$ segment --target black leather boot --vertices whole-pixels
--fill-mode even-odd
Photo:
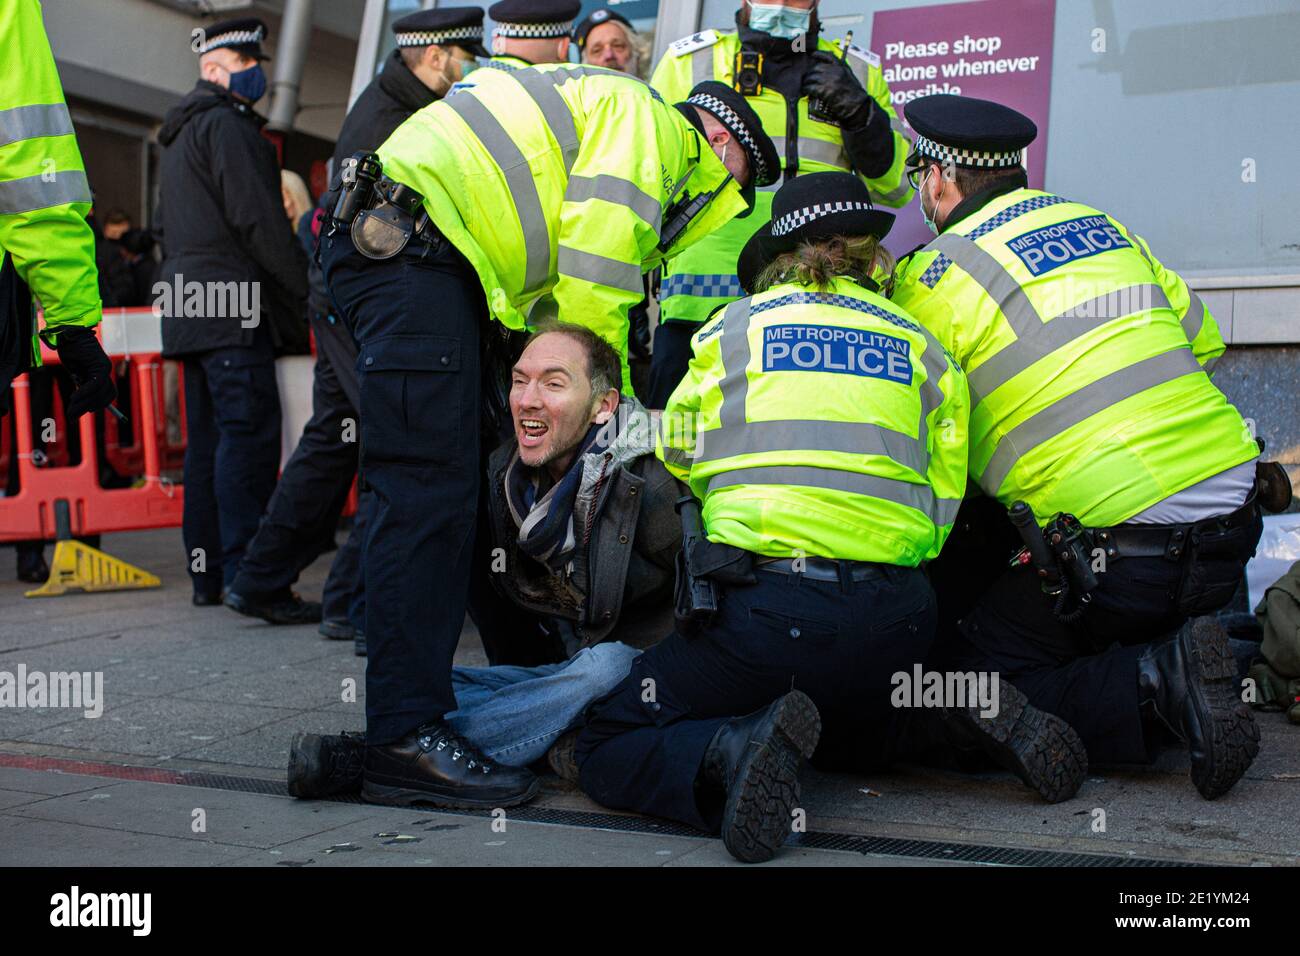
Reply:
[[[944,708],[941,717],[946,735],[954,746],[979,748],[1000,766],[1016,775],[1026,786],[1035,791],[1049,804],[1071,799],[1080,788],[1088,772],[1087,750],[1076,731],[1062,718],[1033,707],[1023,693],[999,677],[997,715],[982,717],[980,703],[973,703],[963,708]]]
[[[343,733],[339,735],[320,735],[299,732],[292,739],[288,767],[288,790],[291,796],[304,799],[318,798],[347,793],[361,793],[365,748],[365,733]]]
[[[1226,793],[1242,777],[1259,751],[1260,734],[1249,706],[1240,697],[1236,664],[1225,633],[1215,617],[1199,617],[1186,622],[1174,638],[1150,647],[1138,660],[1139,699],[1147,717],[1159,721],[1187,745],[1191,760],[1191,780],[1205,799],[1214,799]]]
[[[820,737],[821,723],[817,709],[810,697],[799,691],[791,691],[763,710],[726,722],[714,736],[705,754],[700,771],[703,785],[721,788],[726,794],[721,830],[722,841],[732,856],[743,862],[763,862],[772,858],[791,832],[792,812],[800,800],[799,772],[802,759],[811,758]]]
[[[502,808],[523,803],[535,796],[539,785],[536,776],[529,769],[504,766],[487,759],[470,744],[457,736],[442,720],[429,723],[396,743],[366,747],[362,796],[367,802],[404,806],[423,804],[451,808]]]
[[[229,591],[224,596],[225,606],[243,615],[262,619],[273,625],[295,625],[320,623],[322,614],[321,603],[312,601],[304,601],[296,594],[252,597]]]

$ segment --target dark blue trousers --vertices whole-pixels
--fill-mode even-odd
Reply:
[[[922,661],[931,643],[935,619],[934,597],[921,570],[877,565],[865,581],[823,582],[759,569],[757,585],[724,588],[718,614],[708,632],[689,640],[675,633],[636,659],[628,677],[609,695],[595,704],[575,748],[583,791],[607,807],[632,810],[676,820],[716,834],[721,823],[722,796],[697,790],[696,778],[710,741],[727,718],[747,715],[795,688],[809,694],[821,713],[824,732],[813,762],[826,769],[861,768],[890,760],[901,712],[891,706],[892,676]]]
[[[414,238],[394,259],[375,261],[358,254],[346,231],[321,238],[321,263],[330,292],[358,345],[361,479],[376,496],[362,544],[366,596],[367,672],[367,740],[376,744],[396,741],[422,724],[457,708],[451,684],[451,663],[465,616],[480,480],[480,331],[488,315],[480,282],[466,260],[444,240],[429,243]]]
[[[184,378],[187,443],[184,466],[183,538],[194,591],[213,597],[233,582],[241,560],[275,487],[280,460],[281,416],[273,353],[268,331],[261,326],[252,346],[223,348],[184,357]],[[202,549],[204,570],[196,570],[195,549]]]
[[[1081,736],[1092,764],[1143,763],[1153,759],[1165,737],[1145,724],[1139,701],[1137,660],[1152,644],[1169,638],[1191,615],[1211,613],[1229,603],[1263,529],[1259,516],[1217,535],[1203,535],[1181,561],[1157,557],[1122,558],[1108,563],[1084,615],[1076,623],[1062,623],[1053,613],[1054,599],[1043,594],[1039,580],[1028,567],[1007,570],[1007,560],[1019,546],[1005,512],[974,499],[963,506],[950,541],[930,569],[939,595],[943,622],[927,666],[936,670],[995,671],[1026,695],[1032,705],[1065,719]],[[954,575],[973,581],[980,593],[945,586]]]
[[[256,533],[245,554],[232,589],[244,596],[272,598],[286,595],[301,572],[333,545],[338,519],[357,471],[359,442],[358,417],[359,389],[356,370],[357,349],[348,330],[333,316],[315,316],[312,321],[317,347],[313,379],[313,412],[285,468]],[[326,618],[348,618],[348,605],[359,597],[360,532],[364,519],[359,513],[352,535],[336,557],[325,590]]]

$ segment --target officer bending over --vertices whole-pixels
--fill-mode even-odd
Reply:
[[[538,785],[529,772],[487,763],[478,752],[447,746],[445,714],[456,708],[450,668],[465,612],[480,482],[481,337],[490,318],[515,330],[524,326],[523,310],[544,293],[552,295],[560,314],[599,333],[622,357],[627,343],[627,310],[641,298],[641,273],[745,208],[740,186],[771,181],[773,147],[729,89],[669,108],[639,79],[587,67],[554,65],[509,73],[478,70],[451,95],[413,115],[379,150],[355,163],[320,249],[325,281],[359,345],[361,469],[378,502],[364,548],[367,608],[367,737],[365,799],[381,802],[503,807],[530,798]]]
[[[580,0],[500,0],[488,8],[488,16],[493,20],[492,57],[483,63],[486,67],[507,72],[543,64],[568,62],[570,36],[574,21],[581,9]]]
[[[553,325],[532,337],[512,371],[511,409],[515,435],[492,455],[488,479],[494,599],[511,604],[527,622],[523,636],[548,663],[538,666],[454,667],[451,675],[457,708],[445,718],[459,740],[474,740],[488,759],[513,767],[527,767],[545,755],[560,776],[576,781],[570,732],[590,703],[609,692],[627,674],[632,658],[671,629],[671,596],[674,560],[682,538],[674,509],[676,482],[654,455],[654,422],[634,398],[618,394],[619,357],[606,342],[582,326]],[[365,735],[296,735],[291,747],[288,788],[295,797],[316,797],[361,790]]]
[[[938,666],[1000,671],[1038,707],[1062,717],[1080,733],[1092,764],[1148,762],[1171,730],[1190,751],[1192,782],[1207,800],[1224,794],[1244,774],[1257,752],[1259,735],[1250,711],[1236,694],[1235,665],[1225,637],[1211,618],[1187,619],[1222,608],[1234,593],[1262,530],[1255,490],[1259,449],[1242,417],[1210,380],[1208,370],[1225,349],[1214,319],[1186,282],[1160,264],[1144,241],[1103,211],[1028,187],[1020,155],[1037,133],[1030,119],[997,103],[942,94],[913,100],[905,111],[918,136],[909,174],[919,190],[922,215],[939,236],[900,264],[892,296],[940,340],[968,373],[972,405],[970,479],[999,504],[999,523],[979,540],[955,541],[932,570],[941,602],[956,597],[962,580],[980,581],[979,593],[946,612],[933,661]],[[1026,551],[1010,571],[1004,562],[1022,542]],[[974,524],[979,505],[969,501],[961,522]],[[1053,548],[1046,547],[1040,525],[1048,525]],[[1022,530],[1013,532],[1006,508]]]
[[[685,562],[716,589],[716,613],[704,621],[682,606],[683,627],[634,661],[630,675],[596,706],[575,747],[582,789],[605,806],[643,811],[719,833],[731,854],[749,863],[769,859],[790,832],[792,809],[799,803],[799,761],[816,753],[831,765],[855,764],[886,748],[899,713],[890,706],[891,676],[922,660],[932,640],[935,599],[918,564],[937,555],[958,508],[965,477],[967,395],[964,375],[927,331],[877,293],[871,275],[893,215],[873,209],[866,185],[847,172],[802,175],[775,194],[772,222],[756,238],[765,267],[755,282],[756,295],[731,303],[695,336],[691,368],[665,408],[659,456],[701,502],[704,538],[684,542]]]

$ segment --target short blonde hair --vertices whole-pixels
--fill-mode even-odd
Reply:
[[[297,173],[287,169],[281,169],[281,185],[282,193],[287,199],[287,203],[292,209],[292,224],[296,227],[303,214],[311,211],[314,205],[309,192],[302,178]]]

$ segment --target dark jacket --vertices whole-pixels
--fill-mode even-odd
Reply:
[[[179,274],[183,283],[260,283],[261,322],[271,318],[290,326],[303,325],[307,284],[307,261],[284,212],[275,148],[259,133],[264,120],[218,85],[202,80],[167,116],[157,138],[164,148],[161,163],[161,210],[163,261],[159,281],[174,284]],[[164,354],[175,356],[232,346],[251,346],[255,331],[230,307],[221,315],[164,315],[161,323]],[[275,321],[271,322],[273,340],[278,340]]]
[[[630,423],[604,453],[588,453],[574,511],[574,528],[585,529],[588,512],[595,508],[590,541],[576,550],[570,580],[563,581],[518,549],[518,531],[506,504],[505,473],[518,447],[513,439],[500,446],[489,459],[489,508],[493,545],[505,551],[505,571],[490,576],[502,596],[524,610],[552,619],[558,626],[570,656],[584,648],[608,639],[643,648],[664,638],[672,630],[672,596],[675,557],[681,546],[681,526],[674,509],[679,487],[654,454],[655,424],[635,399],[624,399],[620,409],[621,420]]]
[[[332,178],[338,176],[342,162],[356,152],[377,150],[396,128],[414,113],[437,100],[438,96],[421,82],[405,65],[398,50],[393,50],[382,71],[361,93],[346,116],[338,137],[331,165]]]

